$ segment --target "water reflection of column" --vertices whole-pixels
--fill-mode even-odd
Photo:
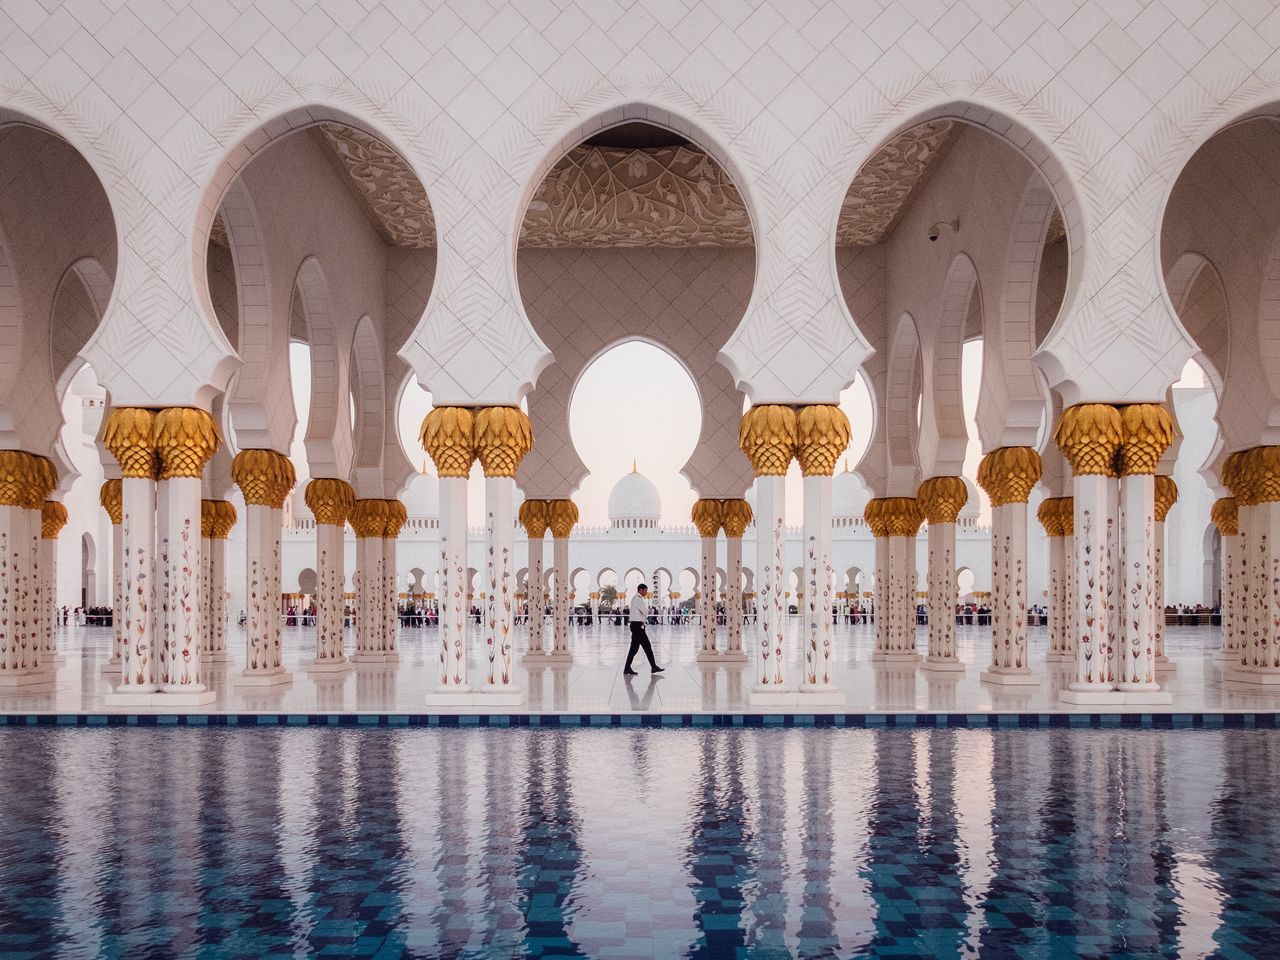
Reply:
[[[796,412],[790,407],[779,405],[752,406],[742,417],[738,443],[752,464],[756,479],[757,562],[756,567],[757,621],[755,685],[752,690],[753,699],[793,700],[793,691],[788,689],[785,681],[784,532],[784,499],[783,480],[796,451],[797,435]]]
[[[1238,513],[1235,498],[1219,498],[1211,507],[1211,517],[1219,533],[1221,541],[1220,570],[1221,647],[1217,654],[1220,660],[1237,662],[1242,644],[1240,606],[1240,586],[1238,577],[1240,568],[1239,527]]]
[[[1222,756],[1221,777],[1215,782],[1221,786],[1206,819],[1210,847],[1204,865],[1207,883],[1216,895],[1210,902],[1214,920],[1247,915],[1257,907],[1260,882],[1269,885],[1274,874],[1276,853],[1280,846],[1280,835],[1274,814],[1274,788],[1259,791],[1258,784],[1280,784],[1280,751],[1273,733],[1251,735],[1237,731],[1227,730],[1204,734],[1208,742],[1193,752],[1195,766],[1206,756]],[[1211,949],[1202,956],[1215,956],[1220,954],[1225,940],[1216,936]],[[1197,770],[1197,776],[1206,776],[1203,771]]]
[[[928,795],[928,808],[921,811],[921,854],[938,863],[931,886],[930,905],[938,922],[932,932],[931,949],[936,956],[963,956],[964,932],[963,917],[968,913],[962,869],[963,864],[958,829],[959,785],[973,775],[960,753],[960,732],[933,730],[915,735],[923,741],[917,746],[916,784],[919,795]],[[942,674],[939,679],[955,681],[958,677]]]
[[[582,948],[574,938],[568,916],[582,866],[583,854],[580,837],[580,818],[574,802],[574,783],[569,771],[569,736],[561,730],[546,736],[534,736],[523,739],[527,751],[523,781],[523,806],[515,867],[516,889],[514,898],[524,916],[536,915],[537,921],[526,921],[523,932],[556,943],[556,957],[586,957]]]
[[[61,914],[67,905],[75,911],[71,917],[58,916],[56,923],[60,933],[59,950],[65,956],[107,956],[110,952],[105,941],[110,924],[107,899],[101,895],[104,866],[108,861],[113,806],[123,799],[111,792],[114,754],[129,737],[105,743],[101,737],[61,737],[56,749],[46,753],[54,765],[49,795],[43,799],[52,811],[53,848],[46,862],[56,868],[56,893],[45,901],[49,908]],[[24,782],[28,789],[38,789],[35,773],[24,760],[22,777],[9,781],[8,802],[18,807]],[[13,823],[23,816],[17,808],[10,812],[0,805],[0,814],[6,823]],[[18,928],[0,916],[0,925],[12,930]],[[87,770],[101,770],[99,775],[85,776]],[[14,889],[6,877],[5,889]],[[47,926],[54,918],[45,918]]]
[[[692,919],[699,935],[683,954],[693,960],[710,960],[741,955],[749,945],[743,922],[747,889],[755,880],[752,861],[742,853],[752,845],[746,820],[748,815],[742,777],[742,736],[726,737],[707,731],[699,732],[698,778],[695,786],[687,862],[697,906]]]
[[[122,481],[118,478],[105,480],[100,489],[100,504],[108,515],[112,526],[112,614],[113,638],[110,656],[103,667],[104,672],[119,672],[121,656],[123,629],[124,587],[122,539],[122,506],[121,493]]]
[[[922,733],[907,734],[905,739],[899,731],[881,731],[873,733],[872,750],[875,758],[876,776],[873,795],[868,814],[868,835],[866,856],[858,873],[878,908],[875,918],[875,933],[867,947],[874,956],[893,947],[897,940],[889,928],[899,922],[910,925],[911,918],[894,912],[894,916],[886,916],[883,905],[898,900],[899,881],[895,878],[905,852],[910,857],[919,847],[919,803],[915,788],[914,756]]]
[[[569,609],[569,538],[578,519],[578,509],[571,499],[554,499],[548,501],[548,521],[553,537],[553,596],[552,600],[553,648],[547,659],[552,661],[571,662],[573,657],[568,645]]]
[[[722,501],[722,521],[726,539],[726,578],[725,601],[727,631],[726,648],[722,656],[727,661],[746,662],[748,658],[744,649],[743,641],[742,548],[742,538],[753,517],[751,506],[745,499],[731,499]]]
[[[956,608],[958,589],[955,564],[956,536],[956,521],[959,511],[967,504],[968,493],[964,478],[939,476],[928,479],[921,484],[916,497],[928,526],[928,652],[925,665],[927,669],[960,671],[964,668],[957,655],[955,632]]]
[[[836,911],[832,887],[834,868],[834,824],[832,801],[831,739],[827,737],[806,737],[803,742],[803,792],[800,807],[800,844],[804,852],[802,874],[804,880],[800,923],[797,933],[808,954],[815,955],[835,955],[841,947],[835,929]]]
[[[746,837],[746,858],[753,868],[755,882],[750,889],[755,896],[744,906],[751,916],[746,926],[756,934],[749,944],[760,955],[785,956],[792,953],[785,937],[789,907],[785,882],[790,872],[784,847],[786,837],[791,828],[787,798],[787,779],[784,768],[786,731],[768,731],[782,734],[782,738],[771,736],[757,738],[755,763],[757,782],[754,795],[758,821],[751,824]]]
[[[544,540],[547,527],[547,516],[546,501],[525,499],[520,505],[518,519],[525,529],[528,543],[528,562],[526,580],[526,590],[528,617],[528,644],[527,657],[541,658],[546,654],[544,639],[545,619],[543,593]]]
[[[995,790],[993,780],[994,734],[987,731],[964,731],[954,734],[957,749],[956,768],[961,772],[953,779],[954,789],[956,836],[961,894],[964,906],[964,942],[968,947],[967,955],[976,956],[986,919],[983,909],[993,880],[994,838],[993,820],[997,814]]]
[[[692,505],[691,518],[700,535],[700,548],[699,587],[696,600],[700,634],[700,646],[696,658],[698,662],[718,662],[717,633],[714,616],[715,606],[716,555],[717,539],[721,524],[721,500],[700,498]]]

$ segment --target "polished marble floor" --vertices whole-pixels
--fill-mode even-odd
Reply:
[[[627,649],[626,628],[610,624],[573,628],[570,638],[576,661],[567,665],[518,668],[517,678],[525,696],[522,706],[494,706],[491,712],[620,713],[761,712],[747,701],[753,672],[745,665],[703,667],[694,660],[699,641],[696,626],[650,627],[659,661],[668,667],[664,676],[655,680],[643,665],[635,678],[623,678],[622,665]],[[1059,701],[1057,693],[1070,678],[1067,667],[1044,664],[1045,628],[1032,628],[1032,660],[1041,683],[1030,687],[999,686],[979,681],[989,653],[988,628],[958,627],[960,656],[966,667],[960,674],[937,673],[921,667],[872,663],[873,632],[871,626],[839,626],[836,632],[837,681],[844,704],[788,707],[789,712],[1076,712],[1121,711],[1123,707],[1073,706]],[[292,673],[291,683],[272,687],[250,687],[235,683],[243,661],[243,633],[231,627],[232,662],[213,665],[207,672],[218,699],[210,706],[182,709],[187,712],[274,713],[422,713],[442,710],[427,703],[427,694],[436,687],[436,630],[403,629],[399,664],[354,666],[340,674],[310,674],[300,664],[312,654],[314,638],[311,628],[285,628],[285,665]],[[1223,664],[1214,655],[1220,641],[1217,627],[1169,627],[1167,649],[1177,671],[1162,678],[1173,696],[1172,707],[1128,707],[1128,712],[1199,712],[1272,711],[1280,709],[1280,688],[1224,682]],[[119,678],[101,670],[109,654],[110,630],[72,627],[62,630],[57,641],[64,657],[52,686],[0,690],[0,713],[104,712],[105,698]],[[792,642],[793,676],[798,676],[798,643]],[[483,704],[457,709],[469,713],[485,711]],[[918,638],[921,652],[927,641],[922,627]],[[518,649],[527,642],[519,630]]]
[[[7,957],[403,957],[782,958],[786,957],[1007,958],[1274,958],[1280,933],[1275,866],[1280,857],[1280,731],[642,730],[0,729],[0,955]]]

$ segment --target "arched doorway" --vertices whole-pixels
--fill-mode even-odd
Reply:
[[[97,553],[94,539],[90,533],[86,532],[81,536],[81,553],[80,606],[84,609],[98,605],[96,559]]]

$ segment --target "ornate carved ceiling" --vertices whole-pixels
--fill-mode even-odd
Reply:
[[[548,174],[534,195],[523,221],[520,244],[533,247],[750,246],[753,242],[751,224],[741,196],[720,165],[701,149],[685,146],[639,149],[582,146],[572,149]]]
[[[954,123],[945,119],[917,125],[904,132],[881,148],[862,166],[845,196],[837,226],[837,246],[867,246],[882,242],[904,208],[908,199],[926,175],[935,159],[945,146],[954,128]]]
[[[571,247],[703,246],[742,247],[753,245],[752,227],[741,196],[724,171],[706,152],[693,145],[636,149],[585,145],[570,150],[542,181],[526,212],[519,245],[542,248]],[[404,247],[435,247],[435,224],[424,187],[399,155],[381,140],[347,126],[329,123],[320,125],[321,138],[387,242]],[[881,148],[862,166],[844,198],[837,227],[837,246],[866,246],[883,242],[957,127],[953,121],[939,120],[912,127]],[[1060,215],[1056,213],[1045,240],[1051,243],[1065,236]],[[225,246],[228,238],[221,217],[215,219],[211,241]]]

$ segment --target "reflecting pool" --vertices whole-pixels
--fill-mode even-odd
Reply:
[[[553,730],[123,729],[0,729],[0,952],[5,956],[829,957],[1276,957],[1280,940],[1280,734],[1265,731],[795,730]]]

